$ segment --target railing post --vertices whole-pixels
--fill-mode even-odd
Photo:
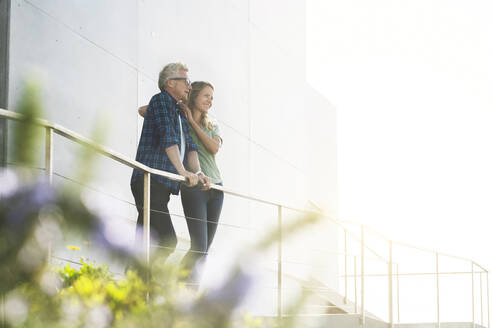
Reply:
[[[0,313],[1,320],[0,323],[0,327],[5,328],[7,327],[6,318],[5,299],[5,294],[2,293],[0,296],[0,308],[1,306]]]
[[[475,328],[475,306],[474,283],[474,265],[473,261],[471,261],[471,265],[472,283],[472,327]]]
[[[364,252],[365,254],[364,234],[365,230],[364,225],[361,225],[361,317],[360,322],[363,328],[364,326],[365,328],[365,310],[364,306],[365,296],[365,275],[364,277],[365,271],[365,257]]]
[[[389,309],[389,327],[392,328],[393,326],[393,273],[393,262],[392,253],[393,249],[392,242],[390,239],[389,244],[389,253],[388,274],[388,287],[389,295],[388,293],[389,299],[388,297]]]
[[[359,313],[358,312],[358,299],[357,280],[357,257],[358,256],[354,255],[354,300],[355,314]]]
[[[487,289],[487,318],[488,328],[490,328],[490,312],[489,295],[489,286],[488,271],[486,271],[486,275]]]
[[[151,178],[149,172],[144,172],[143,196],[143,239],[142,237],[143,243],[143,248],[145,259],[144,263],[148,266],[150,265],[150,188]]]
[[[436,289],[437,309],[437,327],[439,328],[440,326],[440,295],[439,276],[439,255],[436,251]]]
[[[399,264],[396,264],[396,270],[397,288],[397,307],[398,323],[400,323],[400,292],[399,271]]]
[[[277,312],[278,324],[280,328],[282,324],[281,319],[282,321],[282,206],[278,204],[278,238],[277,261]]]
[[[482,280],[482,272],[481,270],[479,274],[480,288],[480,305],[481,321],[481,325],[483,328],[483,303]]]
[[[54,150],[53,143],[53,129],[50,127],[46,127],[45,130],[46,133],[45,138],[45,172],[48,183],[51,185],[53,181],[53,148]],[[51,262],[52,256],[52,242],[50,239],[48,242],[48,255],[47,253],[48,260],[48,264],[51,265],[52,261]]]
[[[46,127],[45,148],[45,172],[47,179],[50,184],[52,183],[53,173],[53,129],[49,127]]]
[[[347,231],[348,230],[344,229],[344,269],[345,275],[344,279],[345,289],[344,304],[347,304],[348,300],[347,298],[348,288],[347,266],[348,255],[347,254]]]

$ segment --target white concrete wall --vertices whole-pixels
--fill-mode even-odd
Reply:
[[[189,66],[191,80],[208,80],[215,85],[215,99],[211,114],[217,118],[223,134],[224,144],[217,158],[226,186],[237,191],[304,207],[309,199],[323,206],[331,216],[336,214],[336,171],[335,108],[310,88],[305,79],[305,4],[303,0],[275,1],[128,0],[124,1],[13,0],[11,26],[10,109],[18,101],[24,78],[34,71],[41,81],[46,112],[44,117],[89,137],[100,115],[107,116],[105,145],[129,157],[134,158],[142,123],[136,112],[137,106],[146,104],[157,91],[157,74],[166,63],[180,60]],[[277,209],[226,195],[221,221],[219,228],[209,261],[219,266],[225,255],[244,248],[277,223]],[[111,212],[121,228],[120,238],[132,240],[136,214],[129,186],[130,170],[111,160],[98,159],[98,169],[86,193]],[[307,262],[318,259],[309,249],[337,250],[337,234],[326,223],[322,229],[313,229],[303,241],[298,237],[286,245],[285,257],[293,262]],[[55,172],[62,176],[55,180],[77,179],[74,168],[82,169],[75,161],[79,147],[57,137],[55,141]],[[336,287],[337,261],[329,256],[323,256],[322,268],[304,265],[286,264],[287,274],[304,277],[310,274]],[[179,215],[173,218],[180,240],[179,249],[187,249],[188,233],[183,218],[179,198],[175,197],[170,204],[170,211]],[[275,250],[258,260],[258,267],[266,269],[264,285],[275,286]],[[271,288],[262,298],[274,305],[275,291]],[[284,211],[284,220],[288,222],[298,214]],[[77,258],[83,252],[70,255]]]

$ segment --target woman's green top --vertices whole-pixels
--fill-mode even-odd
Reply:
[[[196,132],[191,128],[191,135],[193,140],[197,146],[198,150],[199,160],[201,169],[203,173],[211,179],[212,183],[216,184],[222,182],[221,176],[215,160],[215,156],[209,152],[196,134]],[[206,133],[209,137],[213,138],[215,136],[221,137],[219,128],[217,124],[215,123],[212,130],[209,130],[201,126],[202,131]]]

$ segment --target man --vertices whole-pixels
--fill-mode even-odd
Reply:
[[[210,186],[210,179],[201,173],[197,150],[197,146],[193,142],[189,132],[189,124],[179,104],[187,99],[191,86],[187,73],[187,67],[181,63],[170,63],[163,68],[159,75],[158,85],[161,92],[153,96],[148,106],[137,151],[136,160],[150,167],[184,176],[190,186],[195,186],[199,181],[206,186]],[[151,176],[150,206],[151,210],[150,219],[151,233],[157,237],[159,243],[163,248],[166,257],[173,252],[177,244],[177,240],[167,206],[171,194],[178,195],[180,183],[161,176]],[[143,172],[134,168],[131,180],[131,189],[134,197],[138,212],[136,241],[138,246],[141,242],[143,219]]]

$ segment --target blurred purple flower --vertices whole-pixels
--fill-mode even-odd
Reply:
[[[23,186],[9,196],[4,198],[0,199],[0,215],[5,219],[4,223],[7,229],[14,229],[15,231],[19,231],[31,227],[33,222],[36,221],[39,212],[44,207],[54,205],[57,199],[55,191],[48,183],[38,183],[33,185]]]
[[[234,311],[242,302],[249,291],[253,283],[253,278],[240,269],[238,268],[225,283],[221,286],[204,295],[201,299],[196,302],[192,312],[197,318],[201,318],[206,321],[209,326],[217,328],[229,326],[230,319]],[[209,315],[213,312],[213,316]]]

